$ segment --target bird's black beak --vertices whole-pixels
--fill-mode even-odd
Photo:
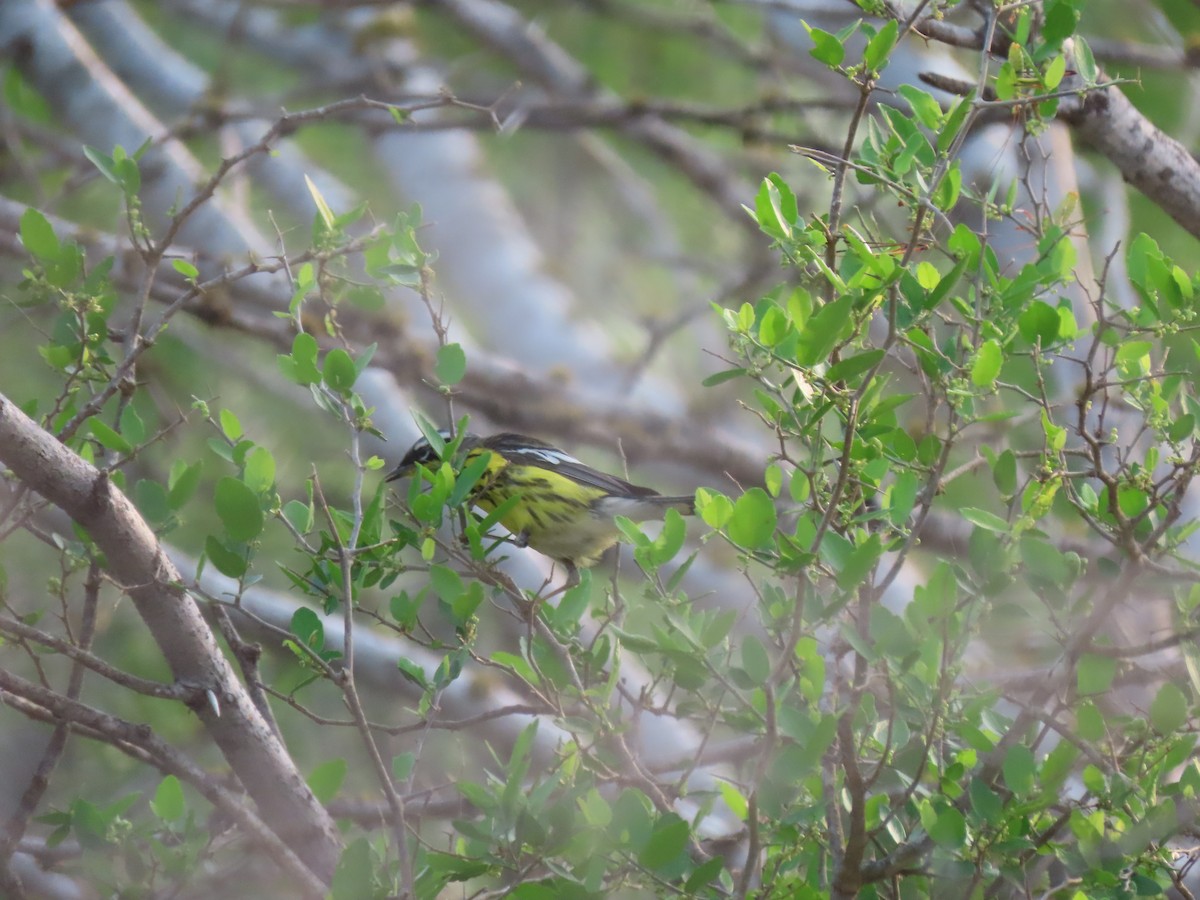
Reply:
[[[393,482],[404,478],[411,474],[415,470],[415,466],[408,464],[402,462],[385,477],[385,482]]]

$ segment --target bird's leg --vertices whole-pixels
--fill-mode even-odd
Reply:
[[[539,602],[544,602],[570,590],[582,582],[578,567],[572,562],[568,560],[559,560],[556,562],[561,562],[567,571],[567,577],[565,582],[556,589],[543,596],[539,596]]]
[[[527,529],[512,536],[512,543],[515,547],[524,548],[528,546],[529,538],[529,533]]]

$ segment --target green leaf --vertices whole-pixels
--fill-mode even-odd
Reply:
[[[195,281],[199,275],[199,271],[195,265],[185,259],[176,259],[172,260],[172,267],[188,281]]]
[[[1042,27],[1042,39],[1050,46],[1056,48],[1060,46],[1065,39],[1073,34],[1077,25],[1079,14],[1073,0],[1052,0],[1045,5],[1044,21]]]
[[[783,478],[783,469],[776,463],[771,463],[766,468],[764,474],[764,483],[769,494],[774,498],[778,498],[782,490]]]
[[[638,862],[650,870],[659,870],[674,864],[686,849],[691,833],[688,823],[673,813],[668,813],[661,818],[638,855]]]
[[[275,461],[272,455],[265,447],[257,446],[246,457],[243,479],[247,487],[252,491],[259,494],[265,493],[273,487],[275,480]]]
[[[746,549],[758,549],[766,547],[772,543],[777,520],[775,505],[769,496],[763,489],[755,487],[745,492],[735,503],[727,528],[728,537],[737,545]]]
[[[311,772],[307,779],[307,783],[315,798],[322,804],[327,804],[332,801],[339,791],[347,773],[347,764],[345,759],[337,758],[320,764]]]
[[[343,852],[335,870],[331,884],[329,897],[333,900],[360,900],[366,898],[379,896],[374,875],[375,869],[370,845],[366,837],[360,837],[348,845]]]
[[[704,522],[714,529],[719,529],[725,526],[733,516],[734,506],[731,500],[722,494],[706,488],[700,488],[697,492],[697,510]]]
[[[136,161],[128,157],[114,159],[113,170],[117,177],[117,183],[128,197],[136,195],[140,189],[141,181],[139,169]],[[118,154],[114,153],[114,158]]]
[[[969,114],[973,108],[974,92],[967,94],[958,101],[949,114],[944,125],[938,133],[937,150],[939,154],[944,154],[950,149],[967,120]]]
[[[684,887],[684,894],[689,897],[702,896],[702,889],[718,878],[725,866],[725,861],[722,856],[716,855],[697,867],[689,877]]]
[[[1112,657],[1103,655],[1086,653],[1081,656],[1078,664],[1077,673],[1078,692],[1082,695],[1092,695],[1106,693],[1110,688],[1117,669],[1117,661]]]
[[[913,85],[904,84],[898,87],[897,91],[909,104],[914,114],[924,127],[934,131],[940,127],[943,116],[941,105],[930,93]]]
[[[718,787],[722,798],[733,814],[738,818],[745,821],[748,813],[748,801],[739,789],[733,784],[722,779],[717,782]]]
[[[319,652],[323,650],[325,645],[324,628],[321,618],[313,609],[301,606],[297,608],[293,614],[290,625],[290,629],[303,645]]]
[[[838,67],[845,58],[845,49],[841,40],[835,35],[820,29],[811,27],[803,21],[801,23],[806,29],[813,44],[810,54],[818,61],[832,68]]]
[[[753,682],[759,684],[765,684],[770,676],[771,668],[769,657],[765,647],[759,639],[752,635],[746,635],[743,639],[741,647],[742,666]]]
[[[9,65],[5,74],[3,88],[4,99],[15,113],[37,123],[48,123],[53,119],[53,114],[48,103],[24,78],[17,66]]]
[[[683,517],[677,510],[669,509],[664,518],[664,523],[659,535],[646,549],[645,557],[651,568],[656,568],[675,558],[682,547],[686,537],[687,526]]]
[[[999,344],[996,340],[989,339],[981,344],[972,367],[971,374],[972,381],[977,387],[992,388],[1003,364],[1003,355]]]
[[[1174,684],[1168,682],[1160,688],[1150,708],[1150,721],[1156,731],[1164,735],[1177,733],[1187,720],[1189,711],[1188,699],[1182,690]]]
[[[1064,76],[1066,69],[1066,59],[1064,55],[1060,54],[1053,58],[1047,66],[1043,76],[1043,83],[1046,90],[1051,92],[1056,91]]]
[[[965,818],[959,810],[947,804],[926,801],[921,804],[920,813],[921,823],[933,841],[943,847],[956,848],[963,846],[966,839],[966,825]]]
[[[221,574],[231,578],[241,578],[246,572],[248,568],[248,562],[244,552],[239,552],[232,550],[214,536],[208,535],[205,542],[205,555]]]
[[[89,146],[84,145],[83,152],[85,156],[98,170],[105,178],[115,185],[122,186],[121,178],[116,170],[113,158]]]
[[[410,752],[406,752],[395,755],[392,761],[392,769],[393,777],[396,781],[401,782],[406,781],[410,776],[415,764],[415,755]]]
[[[998,824],[1002,821],[1003,813],[1003,802],[997,793],[995,792],[980,778],[973,778],[970,782],[968,790],[973,811],[987,824]]]
[[[735,368],[713,374],[704,379],[701,383],[703,387],[712,387],[745,375],[747,371],[745,368]]]
[[[404,657],[397,658],[397,668],[400,674],[423,690],[428,690],[429,684],[425,669],[419,664]]]
[[[1105,715],[1101,713],[1094,703],[1089,700],[1079,704],[1075,715],[1077,727],[1080,737],[1087,741],[1096,742],[1104,738],[1108,733],[1108,723]]]
[[[995,459],[992,468],[993,480],[997,488],[1003,496],[1010,497],[1015,493],[1017,486],[1017,463],[1015,454],[1010,450],[1006,450]]]
[[[825,376],[827,380],[832,383],[849,380],[861,373],[869,370],[881,361],[885,355],[885,351],[881,349],[876,349],[845,358],[829,368]]]
[[[883,550],[881,537],[877,532],[855,547],[849,555],[845,557],[838,570],[836,582],[845,591],[856,587],[868,579],[870,572],[874,569]]]
[[[335,348],[326,355],[323,371],[323,379],[326,385],[336,392],[346,395],[352,390],[358,374],[353,359],[347,351],[341,348]]]
[[[88,422],[88,429],[92,435],[102,446],[111,451],[121,453],[130,453],[134,450],[134,446],[120,434],[97,417],[92,417]]]
[[[466,858],[455,854],[436,852],[431,850],[422,853],[422,862],[425,870],[417,882],[416,896],[422,900],[445,896],[450,892],[442,891],[441,887],[448,882],[465,882],[485,874],[494,866],[486,860]],[[510,892],[505,890],[504,896],[510,900],[551,900],[565,895],[546,888],[542,882],[525,882]],[[347,894],[344,898],[334,896],[333,900],[354,900],[365,897],[396,896],[389,889],[372,893]],[[468,891],[449,893],[449,896],[466,896]],[[428,883],[430,889],[422,891],[422,883]],[[522,891],[526,888],[533,889],[522,897]],[[461,829],[467,827],[459,823],[455,823]],[[480,838],[492,836],[480,834]]]
[[[942,176],[942,180],[937,182],[937,189],[931,199],[935,206],[939,209],[948,211],[954,209],[954,205],[959,202],[959,197],[962,192],[962,171],[959,165],[959,161],[955,160],[946,171],[946,175]]]
[[[1091,48],[1082,35],[1074,34],[1075,60],[1079,74],[1086,84],[1092,85],[1096,83],[1098,75],[1098,70]]]
[[[1063,741],[1053,748],[1043,761],[1039,777],[1040,786],[1046,790],[1057,791],[1067,777],[1075,768],[1075,763],[1080,754],[1079,748],[1069,741]]]
[[[30,206],[22,214],[19,226],[21,241],[29,253],[43,263],[57,261],[61,252],[61,245],[50,224],[43,214]]]
[[[307,534],[313,526],[314,512],[312,505],[298,500],[293,500],[286,502],[282,510],[283,515],[296,531],[301,534]]]
[[[436,594],[449,605],[465,591],[463,580],[457,572],[445,566],[435,564],[430,567],[429,578]]]
[[[803,366],[811,366],[826,360],[842,333],[850,328],[855,295],[848,293],[821,307],[801,328],[797,348],[797,362]]]
[[[899,527],[906,522],[914,507],[921,485],[920,479],[914,472],[906,471],[898,475],[887,496],[887,507],[890,520],[894,526]]]
[[[1118,347],[1114,356],[1114,360],[1123,377],[1136,378],[1149,371],[1151,355],[1154,346],[1148,341],[1128,341]]]
[[[139,444],[146,439],[146,430],[145,425],[132,403],[125,406],[120,415],[120,433],[129,441],[134,444]]]
[[[888,55],[894,47],[898,39],[898,22],[894,19],[889,19],[876,35],[870,39],[864,52],[863,62],[871,71],[880,71],[886,62]]]
[[[946,298],[962,279],[968,265],[969,256],[964,255],[951,270],[939,279],[936,285],[923,300],[922,309],[929,311],[938,307]]]
[[[1014,745],[1008,749],[1002,767],[1005,783],[1011,791],[1019,797],[1027,796],[1034,788],[1036,767],[1032,751],[1027,747],[1020,745]]]
[[[142,479],[137,482],[134,488],[134,502],[143,516],[151,525],[158,525],[164,523],[170,518],[171,511],[166,490],[160,483],[151,479]]]
[[[310,334],[302,332],[294,336],[291,353],[287,355],[279,355],[277,359],[280,369],[287,378],[303,385],[315,384],[321,380],[321,374],[317,367],[319,348],[317,340]]]
[[[1195,432],[1196,424],[1196,420],[1193,414],[1189,413],[1183,415],[1174,421],[1170,426],[1167,433],[1170,441],[1174,443],[1181,443],[1189,437]]]
[[[454,598],[451,604],[451,613],[456,624],[466,623],[475,613],[484,600],[484,592],[482,583],[477,581],[471,581],[467,586],[466,590]]]
[[[175,821],[183,818],[186,812],[185,800],[181,783],[175,775],[167,775],[160,783],[150,804],[152,811],[161,819],[168,821]]]
[[[258,495],[241,481],[227,475],[218,481],[214,494],[216,511],[230,537],[237,541],[248,542],[254,539],[261,533],[263,525],[263,515]]]
[[[457,343],[450,343],[438,348],[434,371],[435,375],[443,385],[452,386],[460,382],[466,373],[467,362],[466,355],[462,347]]]
[[[960,508],[960,514],[971,523],[991,531],[1002,533],[1008,532],[1011,527],[1008,521],[988,511],[971,507]]]
[[[176,460],[170,469],[170,475],[167,481],[167,504],[174,510],[179,511],[190,500],[200,485],[200,477],[204,472],[204,462],[193,462],[190,467],[184,460]]]
[[[316,207],[318,220],[323,224],[325,230],[331,232],[336,230],[335,215],[314,183],[306,173],[303,179]]]
[[[772,305],[766,311],[759,326],[759,340],[764,346],[775,347],[788,337],[791,331],[791,323],[788,319],[786,314],[780,307]]]
[[[1021,314],[1018,319],[1018,329],[1022,337],[1030,344],[1038,344],[1043,348],[1050,346],[1058,337],[1061,318],[1057,310],[1040,300],[1034,300]]]
[[[755,218],[764,233],[778,240],[790,239],[798,215],[795,197],[788,186],[779,175],[773,173],[763,179],[755,199]]]
[[[1065,446],[1067,434],[1064,426],[1055,425],[1050,419],[1045,409],[1041,410],[1041,418],[1043,427],[1046,437],[1048,447],[1053,451],[1057,452]],[[1038,485],[1030,485],[1031,489]]]
[[[243,436],[244,432],[239,420],[235,413],[228,409],[222,409],[219,414],[219,423],[223,433],[230,441],[237,441]]]

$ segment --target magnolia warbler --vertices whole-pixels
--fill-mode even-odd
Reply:
[[[462,439],[459,453],[465,453],[464,468],[486,452],[489,456],[486,467],[469,497],[471,503],[490,512],[515,495],[521,499],[499,519],[519,546],[527,546],[565,565],[568,576],[566,588],[579,583],[578,569],[596,564],[602,553],[621,538],[613,517],[623,516],[637,522],[662,518],[669,508],[688,516],[696,512],[693,496],[663,496],[653,489],[633,484],[593,468],[546,442],[519,434],[503,433],[482,437],[467,432]],[[420,438],[386,479],[390,482],[410,475],[418,465],[437,463],[439,456],[426,438]],[[449,432],[441,433],[448,440]]]

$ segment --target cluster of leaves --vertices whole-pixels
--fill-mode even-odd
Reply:
[[[98,805],[82,797],[76,798],[67,808],[41,816],[38,820],[52,829],[47,841],[49,846],[56,847],[69,838],[76,840],[84,852],[107,857],[111,865],[93,870],[98,874],[92,886],[98,890],[119,892],[132,883],[148,890],[176,891],[188,883],[200,862],[210,850],[211,836],[196,807],[187,803],[183,786],[176,776],[169,775],[162,780],[148,800],[149,816],[136,809],[147,799],[141,792],[130,793],[103,805]]]
[[[511,897],[603,896],[633,890],[722,897],[760,885],[764,896],[914,896],[933,890],[966,897],[984,886],[1045,891],[1068,879],[1086,896],[1155,895],[1173,881],[1168,840],[1200,787],[1189,720],[1195,685],[1157,684],[1143,709],[1111,710],[1130,656],[1102,627],[1136,581],[1171,564],[1195,527],[1182,506],[1198,458],[1193,329],[1197,281],[1143,235],[1126,252],[1140,306],[1120,309],[1102,294],[1078,304],[1069,204],[1031,226],[1031,259],[1014,270],[968,227],[947,225],[953,208],[968,199],[997,219],[1015,216],[1016,184],[1003,201],[965,189],[954,156],[976,113],[970,96],[945,111],[930,94],[909,86],[872,118],[852,166],[833,165],[835,183],[851,177],[893,199],[909,214],[903,240],[882,240],[892,227],[807,215],[784,177],[766,177],[749,212],[785,262],[787,281],[754,302],[721,311],[736,359],[710,382],[736,381],[779,449],[758,485],[733,496],[708,488],[696,493],[705,550],[735,555],[756,590],[753,615],[695,604],[683,591],[697,553],[678,563],[689,525],[673,512],[655,535],[620,520],[642,578],[636,586],[602,591],[591,577],[545,606],[495,571],[504,506],[482,516],[469,507],[487,459],[462,464],[459,441],[418,420],[440,463],[419,469],[397,510],[383,484],[364,498],[362,476],[382,465],[357,453],[372,412],[354,388],[375,350],[322,345],[305,308],[316,298],[326,305],[319,332],[339,339],[338,303],[378,304],[382,289],[346,278],[337,265],[362,210],[336,215],[315,191],[314,259],[295,268],[294,342],[277,364],[348,437],[358,479],[349,500],[338,503],[311,477],[303,499],[283,499],[272,451],[249,435],[233,408],[195,407],[214,430],[207,459],[176,459],[163,479],[148,473],[130,490],[148,521],[166,534],[208,479],[213,527],[203,540],[205,562],[247,589],[258,580],[271,523],[290,538],[302,562],[279,565],[295,590],[328,612],[356,611],[440,654],[432,666],[401,658],[397,668],[420,689],[415,718],[431,721],[443,694],[473,665],[496,672],[544,716],[457,786],[466,806],[445,846],[422,840],[411,853],[415,895],[434,898],[454,882],[512,885]],[[87,458],[133,456],[155,436],[109,332],[111,259],[87,271],[82,251],[31,210],[20,236],[33,261],[23,286],[30,301],[58,310],[42,355],[65,385],[42,420]],[[82,799],[43,820],[90,848],[138,838],[111,885],[184,877],[208,848],[178,781],[165,779],[150,804],[154,819],[129,820],[136,797],[102,807]],[[989,85],[1001,100],[1022,101],[1031,123],[1053,114],[1080,3],[1047,2],[1040,30],[1023,9],[1011,31],[1010,52]],[[701,760],[684,760],[675,772],[647,771],[631,748],[638,716],[665,717],[697,747],[750,739],[721,777],[693,778]],[[868,93],[900,34],[892,23],[832,34],[813,29],[814,55]],[[336,898],[387,895],[404,886],[397,848],[382,833],[350,841],[331,887]],[[382,285],[424,289],[432,259],[419,246],[415,211],[362,246],[367,272]],[[293,616],[288,646],[306,673],[287,695],[298,704],[326,682],[346,688],[342,646],[329,645],[321,616],[304,607]],[[1008,691],[969,661],[1017,624],[1044,676],[1032,690]],[[138,190],[136,155],[89,156],[131,202]],[[723,855],[703,837],[716,820],[744,829],[751,865]],[[308,782],[322,802],[336,799],[350,770],[340,757],[317,766]],[[467,371],[463,348],[444,343],[433,369],[447,397]],[[392,756],[388,783],[410,785],[425,760],[410,749]],[[961,545],[919,544],[939,516],[965,526]],[[1200,591],[1163,585],[1185,623],[1200,604]],[[647,676],[639,697],[624,692],[621,663],[634,657]],[[857,30],[867,37],[860,64],[844,66]],[[537,752],[540,731],[559,734],[554,758]],[[1074,62],[1088,78],[1091,55],[1077,41]],[[1101,548],[1091,562],[1067,538]]]
[[[1032,233],[1031,261],[1014,269],[962,225],[935,243],[934,231],[964,195],[954,153],[973,116],[970,97],[944,112],[926,92],[905,88],[907,108],[887,108],[874,120],[853,171],[912,210],[909,235],[896,251],[824,216],[805,220],[784,178],[765,178],[751,213],[796,274],[787,285],[724,315],[740,363],[712,380],[749,379],[759,417],[783,448],[758,487],[732,499],[710,489],[698,492],[698,514],[741,555],[758,584],[760,632],[738,634],[733,613],[698,610],[680,592],[682,568],[659,574],[684,544],[685,524],[672,516],[655,539],[622,522],[647,584],[624,608],[605,597],[592,612],[605,626],[585,636],[575,617],[589,601],[580,588],[543,613],[549,631],[529,635],[520,655],[497,650],[490,660],[575,714],[558,722],[571,736],[552,775],[533,776],[520,749],[495,781],[463,787],[480,818],[460,823],[459,878],[550,868],[529,897],[670,883],[684,892],[718,895],[738,888],[736,868],[701,850],[696,833],[705,816],[724,808],[750,824],[765,860],[759,877],[774,895],[819,896],[833,884],[891,897],[884,880],[905,873],[901,893],[938,889],[965,895],[983,885],[1046,889],[1067,878],[1086,896],[1154,895],[1176,880],[1167,842],[1196,792],[1195,735],[1185,728],[1195,688],[1168,683],[1155,687],[1146,711],[1101,712],[1121,689],[1123,651],[1101,627],[1151,559],[1166,561],[1196,527],[1179,512],[1195,463],[1196,402],[1188,371],[1170,357],[1192,322],[1197,282],[1143,235],[1129,249],[1130,274],[1143,305],[1121,309],[1100,292],[1078,305],[1070,205],[1045,216]],[[612,679],[621,651],[637,655],[655,684],[671,686],[670,714],[708,736],[755,735],[758,743],[741,775],[707,792],[673,781],[663,796],[626,787],[613,802],[600,788],[621,763]],[[1034,36],[1023,17],[995,85],[1007,97],[1025,97],[1029,116],[1051,115],[1078,4],[1049,4],[1049,26]],[[1033,691],[1006,696],[997,683],[966,680],[969,660],[1021,616],[1045,637],[1028,652],[1046,674]],[[465,472],[465,489],[442,467],[431,477],[434,493],[409,495],[411,509],[438,525],[437,508],[465,498],[478,473]],[[917,547],[923,528],[940,515],[965,523],[965,551]],[[995,218],[1013,217],[1016,185],[1006,198],[969,196]],[[685,792],[701,809],[689,823],[662,800]],[[1065,539],[1082,535],[1100,549],[1090,566]],[[872,33],[867,53],[885,54],[895,34]],[[848,33],[817,41],[817,54],[845,44]],[[1193,590],[1177,596],[1182,616],[1195,606]],[[915,256],[934,242],[942,265]],[[1153,439],[1118,442],[1115,429]],[[869,83],[871,66],[844,70]]]
[[[1175,877],[1164,842],[1176,831],[1174,800],[1163,817],[1149,813],[1157,803],[1193,796],[1197,767],[1184,764],[1196,742],[1185,726],[1196,687],[1157,686],[1146,718],[1129,711],[1104,719],[1097,701],[1120,691],[1120,660],[1137,651],[1113,648],[1099,612],[1111,612],[1145,576],[1144,560],[1168,560],[1196,526],[1180,514],[1196,461],[1195,403],[1188,358],[1169,340],[1191,329],[1198,282],[1142,235],[1127,253],[1142,306],[1123,310],[1101,293],[1090,300],[1091,323],[1078,322],[1069,206],[1031,230],[1037,250],[1015,271],[962,225],[937,245],[947,264],[913,260],[927,220],[937,222],[960,198],[952,148],[970,119],[968,99],[944,114],[930,96],[906,87],[907,110],[889,107],[874,121],[854,172],[915,210],[900,260],[847,226],[832,234],[829,219],[803,220],[789,187],[776,175],[764,180],[752,214],[802,277],[754,303],[723,312],[742,364],[722,376],[753,378],[757,412],[784,448],[765,479],[770,492],[794,503],[757,557],[795,585],[787,602],[764,604],[764,624],[777,630],[776,663],[791,651],[788,616],[802,616],[807,629],[832,629],[846,647],[839,669],[827,671],[825,717],[840,721],[826,756],[794,768],[787,815],[774,820],[774,861],[809,874],[855,866],[850,884],[864,884],[929,852],[928,873],[968,894],[977,885],[1076,883],[1086,896],[1160,893]],[[1019,715],[1001,714],[1001,690],[963,681],[989,630],[1010,631],[1015,617],[1032,618],[1049,637],[1028,649],[1031,660],[1046,666],[1046,679],[1019,701]],[[1058,30],[1033,40],[1026,28],[997,80],[1014,96],[1012,68],[1039,70],[1028,114],[1047,113],[1064,66]],[[966,520],[966,556],[938,547],[916,551],[922,526],[939,515]],[[787,821],[799,808],[847,841],[841,858]],[[787,695],[787,678],[755,705],[774,704],[777,724],[811,706]],[[926,574],[907,597],[899,590],[902,562],[918,560]],[[1083,533],[1099,548],[1090,569],[1065,539]],[[994,217],[1012,216],[1012,193],[1005,204],[974,196]],[[1192,612],[1194,591],[1181,590],[1177,599],[1182,615]],[[1049,4],[1056,16],[1075,5]]]

